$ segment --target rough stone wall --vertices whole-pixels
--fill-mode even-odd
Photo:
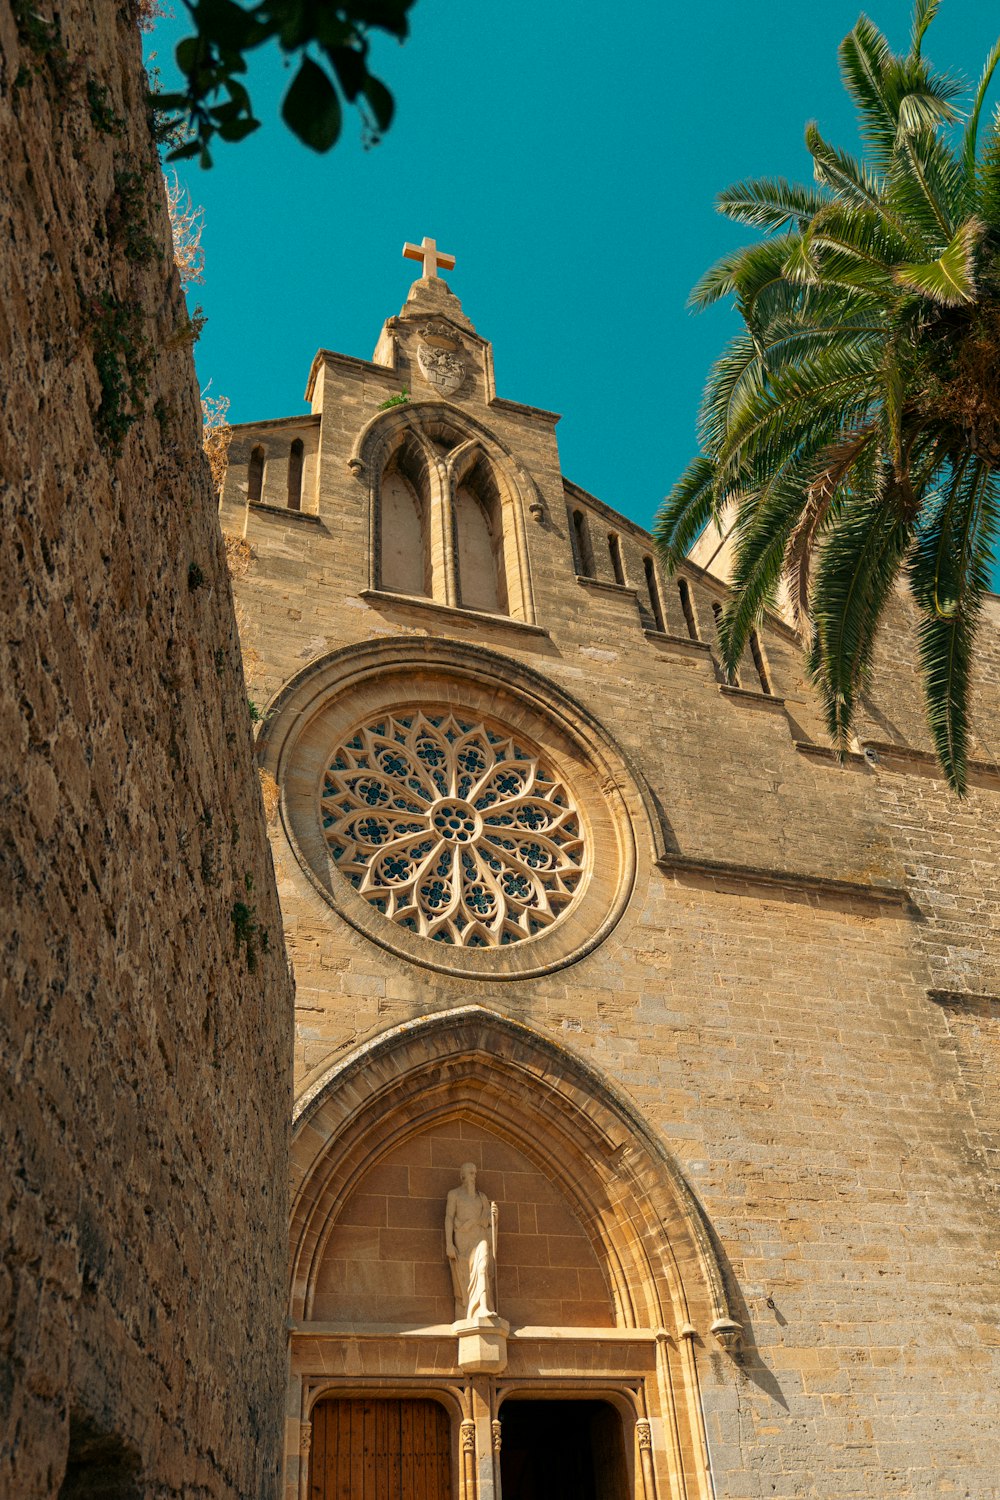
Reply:
[[[489,979],[464,979],[407,963],[343,924],[305,877],[282,831],[273,843],[288,940],[298,976],[297,1089],[305,1092],[353,1046],[415,1016],[475,1003],[505,1013],[559,1040],[624,1089],[679,1163],[719,1237],[750,1346],[738,1365],[702,1334],[698,1355],[716,1493],[729,1499],[995,1495],[1000,1453],[995,1396],[1000,1363],[995,1187],[996,1112],[989,1102],[997,1022],[995,872],[1000,860],[1000,780],[981,734],[970,799],[959,806],[933,770],[903,618],[887,636],[866,738],[881,742],[877,761],[834,762],[790,632],[776,622],[761,634],[773,694],[727,688],[718,675],[712,618],[723,586],[692,568],[687,576],[702,641],[690,641],[676,585],[660,580],[666,630],[651,630],[643,570],[651,539],[575,489],[568,496],[590,516],[596,580],[579,581],[551,417],[467,393],[454,401],[505,441],[538,488],[545,514],[527,528],[537,628],[369,593],[367,479],[346,464],[359,429],[400,386],[402,372],[339,358],[325,369],[319,464],[310,517],[255,507],[248,531],[256,556],[239,592],[255,628],[254,695],[263,705],[314,659],[375,635],[401,641],[416,635],[475,643],[548,678],[599,720],[643,770],[660,805],[668,858],[655,865],[649,829],[638,828],[639,873],[629,907],[613,932],[586,958],[526,981],[505,979],[502,953]],[[1000,686],[998,608],[989,606],[980,670],[979,725],[987,725]],[[237,434],[223,511],[241,526],[250,427]],[[609,527],[619,533],[627,586],[616,584],[605,538]],[[403,374],[415,400],[430,393],[411,365]]]
[[[0,1494],[23,1499],[100,1494],[262,1499],[277,1492],[284,1353],[283,1310],[291,994],[260,797],[229,583],[211,486],[200,448],[200,413],[183,301],[173,273],[166,208],[146,111],[139,35],[129,6],[0,4],[0,576],[4,621],[0,651]]]

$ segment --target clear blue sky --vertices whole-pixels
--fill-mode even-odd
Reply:
[[[660,499],[695,451],[694,418],[707,367],[736,320],[726,309],[693,316],[685,306],[690,288],[708,263],[747,235],[714,212],[715,194],[748,174],[811,177],[802,128],[813,117],[832,140],[853,147],[855,124],[837,72],[836,45],[858,17],[858,0],[701,0],[641,0],[614,15],[608,5],[517,0],[490,6],[468,0],[416,0],[408,43],[379,45],[374,66],[398,99],[396,120],[382,145],[363,151],[358,120],[348,115],[341,144],[321,158],[294,140],[277,115],[290,76],[276,54],[253,59],[249,81],[263,128],[238,146],[220,145],[211,171],[184,163],[182,178],[205,211],[206,280],[190,293],[209,317],[196,353],[200,380],[230,398],[233,421],[298,414],[311,357],[322,346],[369,359],[383,319],[399,310],[417,267],[401,259],[402,242],[430,235],[459,261],[449,280],[479,332],[493,341],[499,394],[563,413],[558,433],[565,475],[646,526]],[[1000,9],[981,0],[945,0],[924,49],[936,65],[976,78],[1000,25]],[[909,0],[872,0],[868,10],[899,51],[909,36]],[[169,88],[172,47],[189,29],[181,8],[150,37]]]

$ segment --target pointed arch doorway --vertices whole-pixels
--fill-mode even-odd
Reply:
[[[496,1500],[504,1486],[504,1427],[520,1445],[521,1468],[508,1456],[508,1486],[528,1488],[552,1468],[553,1454],[585,1451],[595,1500],[707,1500],[711,1493],[699,1394],[698,1344],[717,1347],[711,1331],[732,1324],[722,1277],[699,1206],[669,1156],[613,1087],[567,1051],[520,1024],[479,1007],[467,1007],[399,1027],[347,1058],[301,1101],[293,1149],[290,1413],[299,1412],[286,1465],[287,1500],[333,1500],[313,1488],[309,1452],[328,1402],[354,1400],[436,1400],[447,1415],[452,1500]],[[463,1333],[445,1251],[445,1204],[464,1164],[477,1167],[476,1188],[497,1208],[497,1321]]]

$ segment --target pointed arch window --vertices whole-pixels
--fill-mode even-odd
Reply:
[[[749,636],[749,648],[759,680],[761,690],[764,694],[771,695],[772,690],[764,657],[757,631],[753,630]]]
[[[291,444],[289,455],[288,470],[287,504],[289,509],[297,510],[301,509],[301,496],[304,450],[303,440],[297,437]]]
[[[590,578],[595,576],[594,562],[586,516],[582,510],[577,509],[572,512],[572,533],[575,558],[578,571],[581,576]]]
[[[378,586],[386,591],[425,597],[431,595],[431,586],[427,521],[429,508],[427,467],[423,454],[415,444],[404,442],[391,459],[382,477],[379,494],[378,533]]]
[[[608,533],[608,543],[609,553],[614,579],[619,586],[624,586],[626,582],[621,548],[620,539],[617,533]]]
[[[252,449],[248,465],[248,501],[252,503],[259,503],[262,499],[265,461],[265,454],[263,446],[257,445]]]
[[[693,640],[699,640],[697,621],[689,585],[686,579],[678,578],[678,594],[689,637]]]
[[[462,607],[493,613],[508,613],[503,542],[502,503],[494,478],[487,463],[481,458],[455,490],[453,509],[458,601]]]
[[[654,621],[656,630],[665,634],[665,623],[653,559],[647,555],[644,559],[644,571],[650,608]]]

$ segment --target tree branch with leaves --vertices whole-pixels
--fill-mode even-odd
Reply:
[[[380,32],[404,42],[409,33],[408,13],[415,0],[263,0],[249,8],[230,0],[183,0],[195,29],[177,45],[176,60],[185,84],[181,90],[157,94],[152,103],[165,128],[181,119],[189,128],[189,137],[173,147],[167,160],[198,156],[203,167],[210,167],[212,140],[238,142],[260,127],[245,81],[250,53],[273,41],[286,55],[299,58],[299,66],[282,103],[282,117],[298,139],[320,153],[332,148],[341,134],[345,104],[359,109],[367,143],[374,144],[390,126],[395,104],[387,87],[368,70],[371,35]]]

